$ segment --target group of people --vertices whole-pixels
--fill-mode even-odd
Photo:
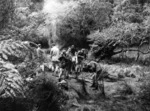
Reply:
[[[86,59],[86,56],[85,49],[78,50],[73,46],[75,45],[73,45],[66,50],[64,49],[60,51],[59,47],[56,45],[52,47],[50,51],[50,56],[52,64],[52,69],[57,76],[57,72],[58,73],[59,79],[60,82],[61,80],[62,79],[69,78],[69,74],[73,74],[74,73],[77,79],[78,77],[78,76],[82,70],[82,61]]]
[[[93,82],[92,87],[95,86],[97,87],[99,76],[100,72],[101,74],[101,68],[100,70],[97,68],[98,66],[96,62],[91,62],[87,63],[83,62],[87,59],[88,50],[84,49],[77,50],[74,45],[71,46],[67,49],[60,50],[59,46],[57,45],[53,45],[50,49],[49,57],[50,59],[51,67],[48,67],[53,71],[54,76],[58,76],[58,81],[60,82],[65,80],[69,78],[69,75],[74,75],[77,80],[78,78],[78,77],[83,70],[87,69],[88,72],[92,72],[93,74]],[[39,50],[39,48],[37,48],[37,53]],[[43,70],[44,72],[44,69]]]

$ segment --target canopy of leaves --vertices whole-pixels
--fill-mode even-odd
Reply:
[[[142,5],[141,6],[140,2],[134,3],[132,1],[124,0],[124,1],[120,3],[115,7],[114,8],[113,13],[111,17],[112,23],[107,27],[102,30],[95,31],[89,35],[88,34],[89,41],[93,41],[94,44],[98,46],[97,48],[99,53],[100,54],[104,53],[108,53],[108,51],[106,51],[107,49],[110,52],[109,48],[107,48],[111,46],[108,46],[109,41],[114,41],[111,47],[112,50],[114,50],[117,48],[122,48],[139,47],[146,43],[147,44],[149,44],[149,24],[148,26],[149,18],[149,8],[148,4]],[[105,51],[100,52],[105,47],[101,48],[99,48],[103,46],[106,46]],[[113,53],[115,51],[111,51],[112,52],[112,55],[117,53]],[[145,1],[144,3],[146,3]],[[109,42],[111,43],[113,42]],[[117,47],[114,47],[115,46]]]
[[[77,7],[76,7],[60,21],[62,22],[58,24],[58,32],[57,32],[59,36],[60,41],[66,45],[74,44],[77,46],[83,47],[88,45],[88,42],[86,40],[86,36],[90,34],[90,31],[97,30],[95,29],[100,29],[108,24],[110,24],[110,17],[112,10],[111,4],[103,2],[100,2],[97,0],[92,1],[92,4],[89,0],[85,1],[84,0],[79,2]]]

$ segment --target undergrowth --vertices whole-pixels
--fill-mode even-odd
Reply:
[[[0,101],[0,111],[66,111],[65,106],[67,98],[67,97],[64,93],[56,84],[51,81],[47,81],[44,79],[36,79],[28,85],[28,87],[26,91],[26,98],[1,98]]]

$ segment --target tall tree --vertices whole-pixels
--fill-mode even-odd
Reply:
[[[14,6],[14,1],[12,0],[0,0],[0,29],[1,29],[7,26],[8,24],[9,23],[10,23],[13,18]]]
[[[59,25],[58,31],[60,39],[65,45],[70,45],[67,43],[78,45],[76,46],[87,47],[88,45],[86,36],[89,35],[91,31],[93,31],[97,29],[101,29],[100,30],[104,27],[106,27],[109,23],[110,25],[110,17],[112,10],[111,4],[105,2],[101,2],[97,0],[92,1],[92,3],[90,0],[84,1],[86,0],[83,0],[79,2],[77,7],[72,10],[68,15],[63,18],[61,23]]]

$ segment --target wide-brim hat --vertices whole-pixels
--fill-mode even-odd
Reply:
[[[41,44],[38,44],[38,46],[41,46]]]

